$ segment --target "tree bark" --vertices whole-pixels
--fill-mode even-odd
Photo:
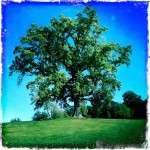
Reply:
[[[78,99],[74,99],[74,108],[73,117],[79,117],[80,113],[79,108],[80,110],[80,104]]]
[[[80,104],[78,96],[74,93],[73,88],[73,84],[72,87],[71,96],[74,102],[74,108],[73,115],[71,116],[75,117],[79,117],[80,113]],[[71,70],[72,78],[72,83],[74,84],[76,80],[76,76],[77,70],[76,70],[72,68]]]

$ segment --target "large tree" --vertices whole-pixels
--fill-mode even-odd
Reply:
[[[15,56],[10,67],[10,75],[14,72],[19,73],[18,79],[20,80],[26,75],[34,76],[34,80],[27,84],[27,88],[31,90],[32,96],[32,102],[35,104],[36,108],[42,107],[44,105],[49,101],[60,101],[66,104],[71,100],[74,104],[74,111],[73,115],[78,115],[78,109],[82,101],[92,98],[97,92],[101,92],[110,98],[114,91],[120,87],[120,82],[117,80],[116,75],[117,70],[120,65],[124,64],[129,65],[129,58],[131,50],[131,46],[121,46],[117,43],[108,43],[104,41],[101,36],[107,29],[99,24],[96,14],[96,11],[92,7],[88,6],[80,13],[79,12],[74,20],[68,17],[62,16],[59,18],[52,18],[49,25],[45,26],[31,25],[25,36],[21,38],[20,45],[15,48],[14,53]]]

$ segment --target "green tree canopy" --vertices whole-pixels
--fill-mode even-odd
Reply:
[[[143,101],[140,95],[139,95],[132,91],[127,91],[122,95],[123,99],[123,103],[130,108],[131,108],[131,109],[133,112],[133,117],[136,118],[146,118],[146,116],[147,112],[146,114],[147,106],[147,100],[145,100]]]
[[[14,53],[15,56],[10,67],[10,75],[14,72],[19,73],[18,79],[21,80],[23,76],[27,75],[34,76],[35,80],[27,84],[27,88],[31,90],[32,96],[32,102],[35,104],[36,108],[42,107],[46,101],[61,101],[65,103],[69,101],[74,102],[74,114],[82,101],[88,97],[92,97],[97,92],[101,91],[110,97],[114,91],[120,87],[120,82],[117,80],[116,75],[117,70],[120,65],[124,64],[129,65],[129,56],[131,52],[131,46],[121,46],[117,43],[108,43],[103,41],[101,36],[103,32],[107,31],[107,29],[99,24],[96,14],[96,11],[92,7],[88,6],[80,13],[78,13],[75,19],[72,19],[64,16],[60,16],[60,18],[52,18],[49,25],[45,26],[31,25],[25,36],[21,38],[20,45],[15,48]]]

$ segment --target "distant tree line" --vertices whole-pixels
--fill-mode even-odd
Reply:
[[[141,96],[140,96],[135,93],[131,91],[127,91],[122,95],[123,99],[123,103],[119,103],[114,101],[109,101],[105,100],[105,96],[102,96],[101,92],[94,96],[96,97],[91,101],[91,106],[85,106],[87,110],[85,112],[87,112],[82,115],[86,117],[97,118],[108,118],[133,119],[146,119],[147,109],[147,100],[142,100]],[[70,108],[70,111],[73,111],[73,108]],[[83,112],[83,108],[81,108],[81,112]]]
[[[122,95],[123,99],[123,101],[124,102],[120,103],[113,101],[109,101],[105,100],[105,96],[100,93],[97,94],[91,101],[91,105],[87,105],[87,103],[82,103],[79,109],[80,113],[82,116],[80,117],[91,118],[107,118],[126,119],[146,119],[146,112],[147,100],[142,100],[141,96],[140,96],[135,93],[131,91],[127,91]],[[54,105],[51,105],[51,109],[53,109],[53,111],[51,111],[51,117],[45,112],[41,112],[37,111],[34,115],[33,118],[34,121],[43,120],[60,118],[71,117],[74,110],[74,107],[69,105],[63,109],[65,110],[63,111],[61,110],[55,106],[55,110],[54,107]]]
[[[147,117],[147,99],[143,100],[140,96],[135,93],[131,91],[127,91],[122,95],[123,99],[123,101],[124,102],[120,103],[113,101],[107,101],[107,99],[105,99],[105,95],[102,95],[102,93],[99,93],[95,95],[93,99],[90,99],[90,105],[87,104],[87,102],[84,102],[80,104],[79,113],[80,111],[81,116],[78,117],[85,118],[105,118],[124,119],[146,119]],[[74,110],[74,106],[72,105],[68,105],[62,108],[62,107],[61,103],[55,103],[51,102],[41,111],[37,110],[33,116],[32,119],[34,121],[38,121],[52,119],[63,118],[72,117],[72,114]],[[18,118],[15,118],[10,121],[12,122],[18,122],[22,121]]]

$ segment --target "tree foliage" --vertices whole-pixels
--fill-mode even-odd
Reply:
[[[132,91],[128,91],[124,93],[122,97],[123,97],[124,104],[130,108],[133,112],[133,117],[136,118],[146,118],[146,110],[147,110],[146,108],[147,104],[147,100],[143,101],[141,97],[141,96],[138,95]]]
[[[124,104],[120,104],[116,102],[112,102],[111,109],[111,117],[114,118],[118,118],[125,119],[132,118],[133,117],[133,113],[131,109]]]
[[[105,101],[98,107],[97,108],[96,110],[95,107],[93,107],[89,106],[88,109],[88,115],[93,118],[107,118],[126,119],[133,118],[133,113],[131,109],[127,106],[125,104],[121,104],[114,101],[111,101],[109,105],[109,107]]]
[[[120,82],[117,80],[116,75],[117,70],[120,65],[124,64],[129,65],[129,56],[131,52],[131,46],[121,46],[117,43],[111,43],[103,42],[101,35],[108,30],[99,23],[96,15],[96,11],[92,7],[88,6],[80,13],[79,12],[74,20],[68,17],[62,16],[59,18],[52,18],[49,25],[45,26],[31,25],[25,36],[21,38],[20,45],[15,48],[14,53],[15,56],[10,67],[10,75],[14,72],[20,73],[19,74],[18,78],[20,82],[24,76],[27,75],[34,76],[36,79],[28,83],[27,88],[31,90],[32,98],[32,102],[35,104],[36,108],[42,107],[46,101],[61,101],[66,104],[70,101],[74,102],[74,114],[82,101],[86,100],[87,97],[93,97],[94,94],[100,91],[106,94],[107,97],[110,97],[114,91],[120,87]]]
[[[96,92],[91,99],[91,101],[92,107],[90,111],[90,115],[93,117],[106,117],[110,118],[111,116],[110,112],[111,104],[112,97],[111,92],[108,92],[107,94],[107,92],[103,90],[99,92]]]

